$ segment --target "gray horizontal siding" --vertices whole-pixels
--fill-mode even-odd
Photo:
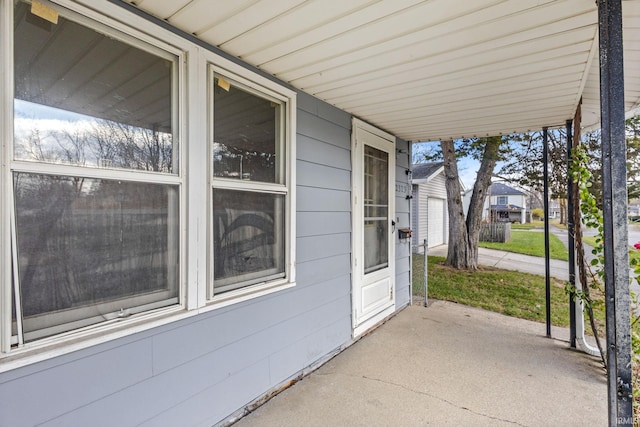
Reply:
[[[297,163],[297,185],[346,191],[350,192],[351,174],[349,170],[342,169],[299,160]],[[316,149],[321,150],[322,146],[317,146]],[[326,143],[323,146],[328,146]]]
[[[342,169],[347,171],[351,170],[350,148],[341,147],[314,139],[303,135],[298,135],[297,144],[297,155],[298,159],[309,163],[314,163],[337,169]]]
[[[103,353],[96,354],[65,364],[6,382],[0,388],[0,425],[17,427],[38,425],[54,416],[66,413],[118,391],[151,378],[152,374],[152,362],[151,341],[147,339],[119,347]]]
[[[110,426],[114,425],[183,426],[208,426],[218,422],[347,343],[351,335],[351,116],[306,94],[298,97],[297,134],[297,222],[296,287],[219,309],[52,359],[0,374],[0,426]],[[410,257],[404,243],[398,241],[396,233],[396,301],[399,308],[408,303]],[[409,201],[398,195],[396,199],[396,215],[402,224],[409,224]],[[408,154],[399,153],[397,157],[400,172],[409,165]],[[397,172],[398,182],[408,185],[408,176]],[[406,150],[407,142],[398,141],[398,149]]]
[[[349,255],[351,252],[351,233],[343,233],[330,235],[305,237],[297,239],[297,248],[298,252],[297,263],[299,264],[304,262],[322,259],[338,255]]]
[[[412,186],[410,182],[410,175],[406,173],[410,166],[410,148],[408,142],[397,138],[396,143],[396,187],[405,190],[401,192],[396,191],[395,206],[397,224],[396,228],[411,228],[410,199],[406,198],[412,194]],[[400,240],[397,231],[394,237],[396,242],[395,253],[395,298],[396,308],[399,309],[409,304],[411,296],[410,284],[411,256],[411,239],[404,240]]]
[[[124,338],[5,373],[0,375],[0,426],[29,426],[39,424],[55,426],[207,425],[214,424],[349,341],[351,336],[351,279],[350,275],[351,235],[350,116],[309,96],[301,94],[299,100],[298,122],[297,197],[297,285],[293,288],[209,312]]]
[[[411,297],[411,292],[409,284],[410,274],[409,272],[405,272],[399,275],[396,275],[396,282],[404,285],[402,286],[396,286],[396,309],[399,309],[409,304]]]
[[[304,237],[331,234],[347,233],[351,231],[351,216],[350,212],[299,212],[297,216],[297,237]]]
[[[350,212],[351,200],[351,193],[346,191],[339,191],[328,189],[305,187],[299,186],[297,196],[297,208],[298,212],[308,212],[312,211],[321,212]]]
[[[345,307],[350,301],[348,293],[340,295],[337,291],[332,301],[304,313],[289,321],[279,323],[270,328],[268,333],[254,334],[238,340],[216,351],[208,353],[190,363],[181,365],[81,408],[73,413],[61,416],[51,422],[52,426],[86,425],[99,426],[122,425],[138,425],[148,420],[153,425],[191,425],[209,418],[223,418],[281,381],[316,360],[303,360],[301,366],[287,366],[288,371],[283,378],[271,378],[271,357],[288,347],[313,335],[322,334],[322,330],[330,326],[341,327],[349,336],[349,324],[333,325],[340,317],[344,317]],[[263,316],[255,315],[250,323],[259,323]],[[342,284],[329,282],[334,292]],[[335,348],[342,343],[332,343],[331,349],[321,349],[326,352]],[[235,394],[239,400],[230,397],[228,393]],[[305,331],[300,328],[300,323],[305,325]],[[316,353],[309,353],[312,358]],[[178,423],[171,422],[180,419]]]
[[[299,110],[297,124],[299,134],[306,137],[342,148],[350,151],[351,139],[351,134],[350,127],[346,128],[327,120],[304,111]]]
[[[410,143],[397,137],[396,142],[397,153],[396,158],[396,163],[397,167],[400,167],[404,169],[410,169]]]
[[[309,94],[302,92],[298,92],[297,105],[299,111],[301,110],[309,113],[322,119],[336,124],[346,129],[351,129],[351,116],[336,107],[321,101]]]

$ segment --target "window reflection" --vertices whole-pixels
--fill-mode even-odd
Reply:
[[[33,319],[32,328],[50,327],[90,317],[73,309],[93,307],[92,316],[103,315],[120,310],[135,310],[135,306],[156,302],[171,303],[177,298],[178,232],[178,209],[177,190],[172,186],[84,178],[14,173],[19,275],[25,331],[30,332],[29,319]],[[36,318],[46,314],[55,315],[40,319]],[[132,298],[143,296],[138,302]]]
[[[219,291],[227,290],[249,284],[284,276],[284,195],[213,189],[214,216],[213,221],[214,247],[214,287]]]
[[[364,211],[365,215],[364,222],[364,273],[369,273],[388,267],[389,204],[388,195],[388,153],[369,146],[365,146],[364,167]]]
[[[221,177],[274,183],[278,181],[276,166],[276,159],[278,148],[278,136],[276,131],[280,114],[281,104],[257,96],[236,87],[232,85],[226,89],[221,86],[217,77],[214,89],[214,129],[213,162],[214,176]]]
[[[18,3],[15,10],[15,47],[14,157],[18,160],[96,167],[108,167],[170,173],[175,173],[177,164],[173,140],[173,116],[172,103],[176,58],[165,53],[161,56],[131,45],[60,16],[57,24],[48,23],[30,13],[28,4]]]

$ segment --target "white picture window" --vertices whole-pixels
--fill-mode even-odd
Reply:
[[[507,205],[508,203],[508,196],[497,196],[497,204],[500,205]]]
[[[29,3],[15,2],[13,40],[14,74],[13,133],[9,176],[12,183],[9,197],[12,270],[12,345],[17,346],[42,338],[176,304],[180,301],[179,244],[181,184],[177,126],[178,55],[147,44],[73,13],[61,13],[56,24],[33,14]]]
[[[210,81],[211,106],[212,166],[211,212],[213,275],[209,297],[259,284],[269,284],[286,282],[291,279],[287,261],[291,248],[287,243],[291,232],[287,228],[290,223],[287,213],[291,203],[288,170],[290,155],[286,142],[287,113],[287,99],[253,85],[241,82],[239,78],[227,73],[218,73],[211,66]]]
[[[295,92],[138,17],[130,16],[131,22],[117,18],[122,10],[108,2],[90,7],[63,0],[64,6],[49,2],[57,23],[35,15],[28,1],[1,0],[0,60],[7,71],[0,82],[0,133],[2,137],[0,195],[0,358],[43,360],[92,343],[104,341],[291,287],[295,284]]]

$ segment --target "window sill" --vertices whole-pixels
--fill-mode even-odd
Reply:
[[[216,297],[209,301],[208,305],[199,309],[187,310],[181,306],[175,306],[125,319],[114,319],[98,326],[89,326],[83,329],[29,343],[20,348],[14,349],[9,353],[0,356],[0,373],[6,372],[67,354],[155,328],[181,320],[228,306],[271,294],[296,286],[296,282],[287,282],[280,281],[256,285],[246,288],[228,292]]]
[[[218,296],[214,296],[208,303],[208,305],[200,309],[201,313],[239,303],[294,287],[297,283],[283,280],[254,285],[249,287],[226,292]]]
[[[0,356],[0,373],[9,371],[104,343],[145,331],[197,315],[199,310],[186,311],[183,306],[174,306],[149,313],[145,313],[134,317],[106,322],[98,326],[90,326],[83,329],[29,343]]]

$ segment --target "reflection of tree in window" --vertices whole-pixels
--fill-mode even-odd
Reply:
[[[174,116],[173,101],[173,80],[175,73],[175,57],[159,50],[153,52],[136,47],[60,15],[57,25],[45,22],[30,13],[28,3],[16,3],[14,37],[15,77],[14,157],[18,160],[31,160],[87,166],[103,166],[150,171],[176,173],[172,135]]]
[[[216,293],[285,278],[285,212],[286,188],[284,180],[284,161],[282,128],[284,124],[282,114],[283,102],[269,99],[238,83],[216,76],[214,80],[213,97],[213,136],[213,246],[214,278],[213,287]]]
[[[29,135],[15,140],[16,158],[22,160],[32,160],[42,162],[83,166],[106,167],[171,173],[173,168],[172,138],[170,134],[160,132],[156,129],[146,129],[104,120],[95,120],[89,129],[78,129],[74,131],[62,130],[51,130],[45,133],[36,128],[28,129]]]
[[[276,128],[279,124],[278,119],[280,104],[255,95],[231,85],[228,91],[216,85],[214,96],[214,176],[221,177],[235,178],[266,182],[276,182],[276,159],[278,146]]]
[[[240,282],[253,283],[263,281],[268,277],[284,277],[284,196],[243,191],[220,190],[216,189],[213,193],[214,217],[214,279],[222,286],[226,287],[228,283]]]
[[[177,232],[168,222],[170,212],[169,195],[170,190],[167,186],[91,179],[28,174],[16,174],[15,184],[16,210],[20,213],[17,218],[17,237],[20,250],[19,266],[24,315],[28,317],[159,290],[171,290],[176,295],[176,278],[168,275],[167,265],[177,263],[177,259],[169,259],[168,236]]]
[[[125,316],[177,303],[179,283],[179,200],[178,151],[174,139],[177,56],[141,42],[127,42],[128,37],[115,31],[103,34],[100,25],[70,21],[62,12],[57,24],[47,23],[30,13],[30,4],[16,2],[14,25],[14,69],[15,81],[13,158],[21,169],[12,171],[15,220],[15,243],[12,248],[17,264],[13,291],[21,309],[15,321],[23,321],[24,341],[72,330],[118,316]],[[130,169],[140,173],[107,171],[102,168]],[[157,173],[174,174],[159,183]]]

